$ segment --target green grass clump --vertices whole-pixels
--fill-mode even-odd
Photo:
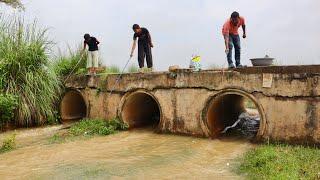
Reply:
[[[92,120],[88,119],[81,120],[81,121],[75,124],[69,129],[69,133],[74,136],[78,136],[85,135],[83,136],[102,135],[107,135],[112,134],[120,130],[126,130],[127,128],[127,126],[119,120],[115,118],[109,121],[102,120],[100,119],[96,119]]]
[[[28,24],[21,18],[0,16],[0,91],[11,94],[17,97],[18,105],[15,112],[14,123],[19,126],[27,126],[44,124],[49,116],[53,116],[55,108],[56,108],[54,103],[58,101],[61,91],[61,82],[54,71],[48,58],[48,53],[52,44],[47,37],[47,30],[39,28],[36,23]]]
[[[104,136],[116,133],[116,132],[128,129],[128,125],[122,122],[117,118],[115,118],[108,121],[100,119],[84,119],[74,124],[66,131],[59,132],[49,138],[49,142],[50,144],[57,143],[64,143],[64,142],[77,140],[85,138],[90,138],[94,136]]]
[[[320,149],[308,147],[299,146],[283,145],[263,145],[253,150],[248,152],[244,157],[239,168],[240,172],[246,174],[249,179],[320,179]]]
[[[10,136],[6,138],[5,138],[0,149],[0,153],[4,153],[12,150],[16,148],[16,134],[14,134]]]

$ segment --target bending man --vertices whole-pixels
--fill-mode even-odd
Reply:
[[[239,16],[239,12],[233,12],[230,19],[224,24],[222,31],[222,33],[224,37],[226,50],[225,51],[227,55],[228,65],[229,63],[229,68],[233,68],[235,67],[232,60],[232,50],[234,46],[235,52],[235,57],[236,67],[242,67],[240,60],[241,54],[240,38],[239,35],[238,30],[240,26],[242,26],[243,32],[243,38],[246,38],[246,29],[245,20],[243,17]]]
[[[147,66],[152,72],[153,64],[151,48],[153,48],[153,45],[150,33],[149,32],[146,28],[141,28],[138,24],[134,24],[133,27],[133,31],[135,32],[133,38],[133,43],[131,52],[130,57],[133,57],[134,50],[135,52],[137,37],[138,39],[138,61],[140,69],[140,71],[141,73],[144,67],[144,58],[146,57]]]
[[[100,43],[95,37],[91,37],[89,34],[85,34],[84,37],[84,47],[83,51],[85,51],[87,44],[89,48],[88,52],[87,67],[88,71],[88,75],[96,75],[96,72],[98,68],[99,64],[99,61],[98,44],[100,44]]]

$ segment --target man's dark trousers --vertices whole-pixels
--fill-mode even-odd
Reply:
[[[144,67],[144,58],[146,57],[147,66],[148,68],[152,68],[153,66],[152,54],[150,44],[145,42],[142,42],[138,41],[138,59],[139,67],[142,68]]]
[[[238,35],[234,35],[230,34],[229,37],[229,53],[227,55],[227,59],[229,64],[232,64],[233,63],[232,58],[232,50],[234,46],[235,52],[235,58],[236,66],[240,65],[241,48],[240,41],[240,36]]]

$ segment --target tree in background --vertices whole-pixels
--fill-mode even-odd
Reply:
[[[18,8],[23,9],[23,5],[20,0],[0,0],[0,3],[4,3],[15,8]]]

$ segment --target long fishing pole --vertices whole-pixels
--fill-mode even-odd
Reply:
[[[109,94],[109,96],[112,94],[116,86],[120,81],[121,77],[122,76],[124,72],[132,57],[130,57],[123,68],[121,72],[117,78],[117,79]]]
[[[85,53],[82,53],[79,60],[72,70],[67,77],[64,82],[65,85],[66,82],[70,77],[78,65],[79,65],[83,58],[84,54]]]

